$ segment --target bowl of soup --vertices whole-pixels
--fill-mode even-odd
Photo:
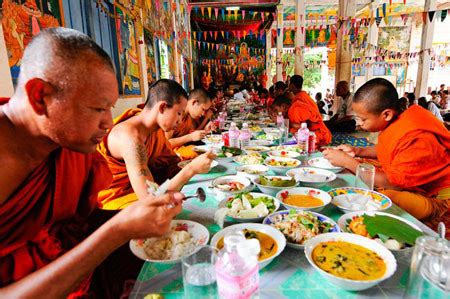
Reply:
[[[291,158],[273,157],[269,157],[265,159],[264,164],[270,168],[273,172],[279,175],[285,175],[287,171],[298,167],[301,166],[301,162],[299,160]]]
[[[211,245],[219,249],[222,249],[224,245],[224,237],[229,234],[236,232],[242,232],[247,239],[252,238],[258,239],[261,249],[260,253],[258,257],[259,267],[260,270],[266,266],[278,256],[284,249],[286,245],[286,240],[283,234],[272,226],[255,223],[243,223],[229,226],[216,233],[211,240]]]
[[[277,193],[276,197],[286,209],[305,210],[319,212],[327,205],[331,202],[331,196],[326,192],[319,189],[302,187],[297,187],[290,189],[281,191]]]
[[[312,238],[305,243],[305,255],[308,261],[318,272],[332,283],[346,290],[353,291],[358,291],[368,289],[389,278],[396,272],[397,264],[395,257],[387,248],[373,240],[358,235],[346,233],[325,233]]]
[[[222,200],[234,195],[244,192],[248,192],[252,190],[254,186],[250,180],[246,177],[231,175],[219,177],[212,181],[212,186],[217,196],[217,200]]]

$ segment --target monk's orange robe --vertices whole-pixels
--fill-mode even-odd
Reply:
[[[172,138],[176,138],[184,136],[191,133],[195,131],[199,123],[193,119],[192,119],[188,113],[184,113],[182,120],[173,133]]]
[[[293,123],[300,124],[304,122],[308,123],[308,129],[316,134],[317,146],[323,146],[329,144],[332,136],[331,133],[324,123],[322,117],[316,104],[311,98],[305,91],[300,91],[295,97],[291,106],[288,111],[288,117],[291,124]],[[299,129],[295,128],[290,128],[291,133],[295,133]]]
[[[432,218],[440,217],[448,210],[448,200],[450,196],[450,132],[430,112],[417,105],[413,105],[403,113],[392,123],[379,134],[377,148],[377,156],[382,168],[391,184],[398,186],[407,191],[425,196],[429,199]],[[406,198],[406,203],[413,206],[418,204],[414,200]],[[413,207],[413,211],[421,211],[424,207]],[[404,208],[408,211],[408,207]]]
[[[160,184],[169,178],[173,177],[180,169],[177,165],[180,160],[171,148],[169,143],[166,138],[164,133],[160,128],[156,131],[151,133],[146,140],[145,144],[148,160],[148,166],[154,178],[156,183]],[[124,161],[114,158],[110,153],[108,146],[108,134],[97,148],[101,155],[104,156],[113,175],[113,180],[109,188],[100,192],[98,198],[98,203],[101,208],[105,208],[105,205],[113,201],[128,195],[134,196],[133,200],[137,199],[134,194]],[[114,124],[120,123],[140,113],[142,109],[129,109],[114,120]],[[128,199],[125,203],[129,203]]]
[[[60,148],[54,152],[36,168],[8,199],[0,205],[0,287],[13,283],[50,263],[66,251],[72,248],[86,237],[86,219],[96,206],[97,193],[109,185],[112,178],[105,160],[98,153],[88,154],[77,153],[69,150]],[[86,280],[77,292],[72,294],[71,298],[85,295],[89,286]]]

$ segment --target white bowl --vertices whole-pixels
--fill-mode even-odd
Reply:
[[[244,223],[240,224],[237,224],[229,226],[221,230],[215,234],[211,240],[211,245],[217,248],[217,244],[220,239],[226,235],[234,232],[239,231],[246,229],[257,231],[267,234],[271,237],[277,242],[278,248],[277,252],[272,256],[266,259],[259,262],[259,269],[261,270],[279,255],[284,249],[286,245],[286,240],[283,234],[276,229],[270,226],[261,224],[253,223]]]
[[[272,199],[274,203],[275,207],[275,208],[272,213],[277,212],[280,207],[280,202],[275,197],[268,195],[260,193],[252,192],[248,193],[253,196],[255,198],[264,197],[268,197]],[[242,218],[234,217],[227,215],[229,218],[237,222],[241,222],[245,223],[250,222],[256,222],[260,223],[267,215],[265,216],[253,218]],[[219,208],[226,208],[226,204],[228,200],[227,198],[219,203]],[[230,197],[233,198],[235,197]]]
[[[270,148],[266,146],[260,146],[256,145],[254,146],[247,146],[242,149],[247,153],[252,152],[265,152],[270,151]]]
[[[188,160],[182,161],[177,164],[179,166],[177,167],[183,168],[189,164],[192,160],[191,158],[190,160]],[[211,169],[217,166],[218,166],[218,162],[214,160],[211,162],[210,169]]]
[[[323,169],[336,173],[342,172],[341,171],[345,168],[341,167],[337,167],[331,164],[327,159],[323,157],[318,157],[320,158],[313,158],[308,160],[308,165],[312,167]]]
[[[325,215],[310,211],[303,211],[309,213],[310,213],[316,216],[320,221],[329,223],[333,225],[330,230],[330,232],[341,232],[341,230],[337,223],[333,220]],[[263,224],[270,225],[271,225],[277,222],[279,222],[273,219],[279,215],[285,215],[289,214],[290,210],[283,210],[275,212],[274,212],[269,215],[263,220]],[[304,244],[300,244],[294,243],[287,241],[287,246],[298,250],[303,250],[304,248]]]
[[[350,220],[354,217],[365,215],[373,216],[377,215],[381,215],[393,218],[403,222],[415,229],[423,233],[422,229],[413,223],[396,215],[391,214],[382,212],[372,211],[356,211],[358,212],[353,212],[347,213],[341,216],[338,220],[338,224],[342,232],[347,232],[353,234],[355,234],[354,233],[348,230],[347,227],[347,220],[350,219]],[[396,252],[402,252],[410,250],[415,246],[411,246],[398,250],[390,249],[391,251]]]
[[[293,188],[285,190],[282,190],[276,194],[276,197],[286,209],[294,209],[300,211],[304,210],[307,211],[313,211],[318,212],[320,211],[331,202],[331,196],[326,192],[319,189],[303,187],[296,187],[298,188]],[[324,203],[320,206],[316,207],[300,207],[291,205],[284,203],[283,199],[282,194],[286,194],[286,192],[291,195],[310,195],[319,199]]]
[[[213,189],[214,189],[219,201],[242,192],[247,192],[251,191],[254,187],[252,183],[248,178],[240,176],[233,175],[229,175],[227,176],[223,176],[219,177],[212,181],[212,185]],[[245,186],[242,190],[234,191],[226,191],[216,187],[218,186],[216,185],[225,184],[234,181],[241,183]]]
[[[261,175],[265,175],[268,173],[269,169],[267,166],[263,165],[244,165],[236,167],[237,175],[246,177],[252,180],[256,179],[257,178]],[[250,170],[257,171],[260,173],[254,174],[245,172]]]
[[[323,169],[308,167],[299,167],[301,168],[294,169],[287,171],[286,175],[294,178],[298,181],[304,186],[309,187],[319,188],[335,180],[337,176],[333,172]]]
[[[300,166],[301,166],[301,162],[299,160],[290,158],[272,157],[271,158],[267,158],[264,162],[264,164],[277,174],[281,175],[285,175],[288,170],[296,168]],[[296,166],[272,166],[267,163],[271,160],[274,160],[284,162],[292,162],[296,164]]]
[[[387,279],[393,275],[397,268],[397,263],[393,254],[382,245],[377,242],[361,236],[347,233],[328,233],[319,235],[309,240],[305,244],[305,254],[308,261],[322,276],[326,278],[332,283],[346,290],[353,291],[358,291],[370,288]],[[378,254],[382,258],[386,265],[386,271],[382,278],[366,281],[360,280],[352,280],[338,277],[332,274],[326,272],[318,267],[312,259],[312,252],[316,246],[322,243],[331,241],[341,241],[351,243],[364,247]]]
[[[254,152],[254,153],[247,154],[245,155],[241,155],[234,157],[233,161],[239,164],[244,165],[259,165],[263,164],[264,160],[259,154]],[[252,161],[256,163],[248,163],[251,161],[246,161],[242,160],[247,156],[254,156],[254,157],[256,161]],[[259,157],[258,157],[255,155],[259,155]],[[259,160],[256,159],[259,158]]]
[[[187,252],[184,256],[190,255],[194,253],[202,246],[207,244],[209,239],[209,232],[206,227],[196,222],[187,220],[172,220],[170,225],[171,229],[179,225],[185,225],[187,228],[187,232],[190,233],[195,242],[196,249],[191,252]],[[143,246],[142,241],[144,240],[130,240],[129,245],[132,252],[135,256],[143,260],[156,263],[169,264],[176,263],[180,261],[182,257],[175,259],[162,260],[158,260],[150,259],[146,253]]]
[[[301,156],[298,152],[285,150],[274,150],[269,152],[268,153],[269,157],[277,157],[288,158],[297,159]]]
[[[353,208],[350,204],[344,205],[344,202],[351,202],[347,199],[351,199],[357,195],[368,195],[374,203],[373,208],[369,209],[362,209],[367,211],[371,210],[382,211],[387,209],[391,207],[392,201],[385,195],[378,192],[366,189],[353,187],[342,187],[333,189],[328,192],[332,198],[332,203],[340,210],[344,213],[358,211],[362,210],[358,208]]]
[[[259,176],[253,180],[253,183],[259,188],[262,193],[267,194],[273,196],[275,196],[279,191],[294,188],[298,185],[297,181],[296,184],[292,186],[288,187],[281,187],[269,186],[261,185]],[[271,178],[280,178],[285,180],[289,180],[292,178],[285,176],[266,176],[264,177]]]

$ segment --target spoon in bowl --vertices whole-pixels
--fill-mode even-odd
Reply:
[[[205,202],[206,198],[206,194],[203,188],[199,187],[196,192],[196,194],[189,196],[186,197],[182,200],[186,200],[190,198],[198,198],[200,202]]]

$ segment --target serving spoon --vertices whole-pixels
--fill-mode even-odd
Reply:
[[[196,192],[196,194],[189,196],[186,197],[182,200],[186,200],[190,198],[198,198],[201,203],[205,202],[206,198],[206,194],[203,188],[199,187]]]

